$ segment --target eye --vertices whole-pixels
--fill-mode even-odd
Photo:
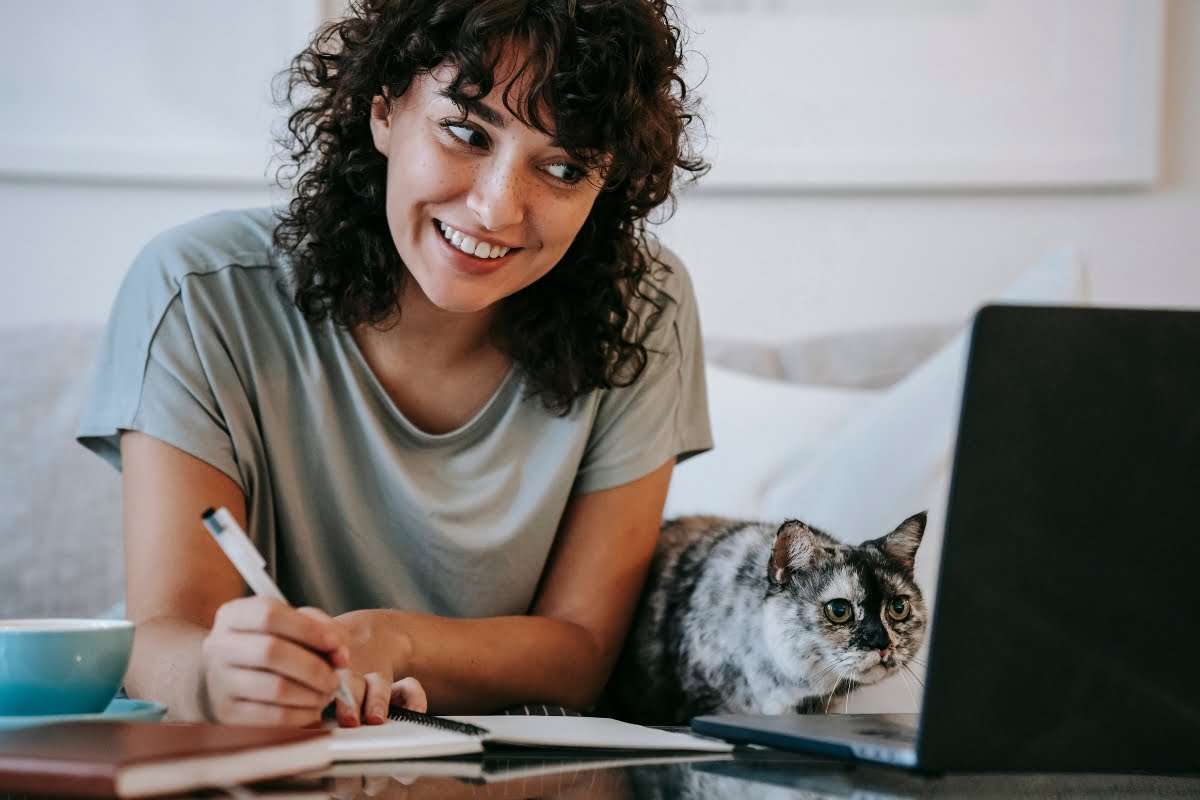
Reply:
[[[545,168],[548,173],[557,179],[565,183],[572,184],[577,183],[587,175],[586,171],[575,165],[567,163],[556,163],[550,165]]]
[[[484,133],[473,127],[464,123],[457,121],[443,121],[440,125],[451,134],[451,136],[463,143],[471,147],[481,148],[486,146],[488,142],[487,137]]]
[[[835,599],[827,602],[824,606],[824,610],[827,617],[830,621],[836,624],[843,624],[849,621],[852,616],[852,607],[850,603],[843,599]]]
[[[901,621],[907,618],[911,612],[911,608],[907,599],[903,597],[894,597],[888,603],[886,607],[887,614],[892,620]]]

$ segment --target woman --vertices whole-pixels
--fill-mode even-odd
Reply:
[[[174,718],[291,725],[318,721],[338,684],[336,669],[350,670],[356,704],[336,703],[339,724],[382,723],[389,700],[441,712],[484,712],[531,700],[586,709],[597,696],[617,655],[653,550],[673,464],[710,446],[698,323],[690,283],[668,254],[643,236],[645,216],[669,199],[675,170],[698,174],[705,167],[686,150],[687,110],[678,39],[668,4],[654,0],[364,1],[346,19],[329,23],[293,62],[292,158],[299,174],[289,208],[212,215],[159,236],[139,255],[116,300],[79,438],[123,471],[128,616],[139,625],[126,687],[132,695],[164,702]],[[241,578],[201,526],[202,510],[225,505],[249,533],[292,606],[245,596]]]

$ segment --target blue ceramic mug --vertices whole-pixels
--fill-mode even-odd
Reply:
[[[97,713],[104,710],[120,689],[130,658],[134,633],[133,623],[123,620],[81,619],[21,619],[17,620],[0,620],[0,716],[22,716]]]

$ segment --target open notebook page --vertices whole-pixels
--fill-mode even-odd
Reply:
[[[402,720],[390,720],[382,725],[364,725],[354,728],[334,728],[329,740],[333,761],[360,761],[429,758],[476,753],[483,750],[483,741],[481,737]]]

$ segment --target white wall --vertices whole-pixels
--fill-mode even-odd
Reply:
[[[677,216],[664,226],[662,236],[692,267],[707,333],[717,336],[772,339],[897,322],[958,319],[1009,282],[1055,244],[1074,241],[1090,268],[1094,298],[1105,303],[1200,306],[1200,5],[1190,0],[1169,0],[1161,180],[1150,189],[1133,191],[962,193],[724,193],[699,189],[683,194]],[[101,180],[15,178],[0,176],[0,322],[103,320],[125,268],[142,243],[160,229],[212,210],[268,202],[267,189],[233,183],[205,187]],[[1,82],[15,79],[11,61]]]
[[[726,194],[697,190],[688,193],[662,235],[693,269],[707,334],[726,337],[778,339],[816,332],[855,329],[881,323],[957,320],[1007,285],[1051,247],[1061,242],[1075,242],[1089,269],[1093,299],[1101,303],[1200,306],[1200,2],[1174,0],[1168,4],[1161,179],[1149,190],[1065,192]]]

